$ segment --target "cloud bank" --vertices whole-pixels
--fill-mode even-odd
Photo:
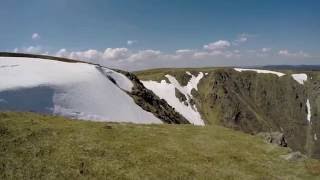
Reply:
[[[114,68],[118,68],[126,70],[137,70],[150,68],[173,67],[193,67],[216,66],[250,66],[259,65],[282,64],[314,64],[319,63],[317,58],[303,51],[298,51],[296,52],[285,49],[278,49],[278,50],[267,47],[259,49],[241,49],[240,44],[247,43],[249,39],[255,37],[247,34],[240,34],[234,41],[223,40],[219,40],[205,44],[200,49],[178,49],[173,52],[163,52],[159,50],[150,49],[136,50],[132,50],[127,47],[106,48],[105,50],[90,49],[79,51],[70,51],[64,48],[60,49],[55,52],[47,52],[40,46],[34,46],[18,48],[14,48],[14,52],[21,52],[41,54],[46,54],[97,63]],[[138,42],[135,40],[128,40],[127,45],[129,46]],[[34,33],[35,39],[41,37],[36,33]]]

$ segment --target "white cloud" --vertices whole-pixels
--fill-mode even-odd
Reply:
[[[281,50],[277,52],[268,47],[266,47],[259,49],[247,49],[238,46],[241,44],[247,42],[249,38],[254,36],[246,34],[240,34],[237,39],[233,41],[221,40],[204,45],[202,49],[178,49],[175,51],[170,53],[162,52],[159,50],[150,49],[142,50],[134,50],[123,47],[117,48],[107,48],[103,50],[90,49],[81,51],[69,51],[63,48],[54,53],[49,53],[45,51],[39,46],[32,46],[20,48],[15,48],[13,52],[20,52],[40,54],[49,54],[57,56],[97,63],[110,67],[128,70],[134,70],[155,67],[185,67],[221,65],[219,66],[232,65],[232,66],[241,65],[276,64],[280,63],[284,64],[293,62],[297,64],[302,62],[315,62],[314,57],[302,51],[296,52],[291,52],[286,49]],[[138,42],[135,40],[128,40],[127,45],[129,46]],[[40,37],[36,32],[36,35],[38,39]]]
[[[62,48],[64,49],[60,49],[56,54],[56,56],[61,57],[68,57],[69,55],[69,54],[66,49]]]
[[[286,59],[292,61],[292,59],[301,60],[307,58],[314,57],[302,51],[296,52],[291,52],[287,49],[281,50],[276,53],[272,53],[270,48],[243,50],[228,48],[232,45],[226,41],[221,40],[204,46],[206,49],[179,49],[172,53],[165,53],[158,50],[149,49],[137,51],[130,50],[127,48],[108,48],[103,51],[92,49],[81,51],[68,51],[63,48],[54,53],[49,53],[45,51],[39,46],[32,46],[21,48],[16,48],[12,51],[19,52],[41,54],[49,54],[57,56],[103,64],[109,66],[120,68],[125,68],[129,69],[133,66],[144,66],[149,67],[150,63],[157,67],[164,67],[169,64],[184,65],[189,66],[188,63],[195,64],[205,62],[214,62],[218,61],[221,65],[227,62],[231,65],[239,64],[241,60],[245,59],[250,60],[256,64],[265,63],[265,58],[267,57],[271,58],[269,62],[278,58],[278,61],[273,62],[282,62]],[[281,57],[287,57],[285,58],[279,58]]]
[[[241,43],[246,42],[248,39],[248,37],[244,36],[239,37],[236,41],[236,42]]]
[[[127,46],[128,44],[129,46],[135,44],[139,42],[136,40],[128,40],[127,42]]]
[[[182,57],[187,58],[192,57],[197,51],[198,50],[184,49],[179,49],[175,51],[175,54],[172,54],[172,58],[175,59],[184,58]]]
[[[65,57],[73,59],[81,60],[102,61],[128,61],[132,62],[133,61],[144,60],[153,59],[158,57],[161,55],[161,51],[151,50],[143,50],[136,52],[135,53],[130,51],[126,48],[108,48],[103,52],[99,51],[92,49],[91,49],[84,51],[73,51],[69,52],[65,49],[61,49],[55,53],[56,56]]]
[[[104,58],[102,59],[113,60],[119,60],[128,58],[130,54],[129,50],[126,48],[107,48],[104,52],[102,56]]]
[[[126,48],[108,48],[103,52],[93,49],[91,49],[83,51],[72,51],[70,52],[65,49],[60,49],[59,51],[55,53],[56,56],[65,57],[73,59],[84,60],[89,60],[93,61],[98,60],[96,61],[105,60],[120,60],[127,59],[130,55],[130,53],[128,49]]]
[[[301,57],[299,58],[304,57],[310,57],[310,55],[302,51],[296,52],[290,52],[286,49],[282,50],[281,49],[278,53],[278,55],[288,57],[297,57],[295,58]]]
[[[231,43],[228,41],[224,40],[221,40],[211,43],[208,44],[203,46],[204,49],[209,50],[216,50],[223,49],[227,48],[231,46]]]
[[[217,50],[207,51],[201,50],[181,49],[177,50],[173,53],[164,53],[158,50],[154,50],[150,49],[137,51],[131,51],[126,48],[108,48],[103,52],[95,50],[90,50],[74,52],[69,52],[65,49],[61,49],[55,54],[58,56],[67,57],[72,59],[85,60],[89,60],[99,62],[108,62],[112,61],[115,62],[142,62],[155,60],[159,61],[166,60],[170,61],[172,60],[201,59],[209,59],[218,57],[221,58],[227,58],[236,57],[240,56],[240,51],[235,51]]]
[[[271,51],[271,48],[262,48],[261,51],[265,53]]]
[[[40,35],[37,33],[33,33],[32,35],[32,39],[35,40],[40,39]]]
[[[176,49],[176,54],[189,54],[194,52],[194,50],[186,49],[178,49],[177,51]]]
[[[99,60],[101,56],[101,53],[96,50],[90,49],[89,50],[83,51],[72,52],[69,54],[69,58],[73,59],[82,60],[88,60],[92,61]]]
[[[252,38],[256,36],[254,35],[245,33],[241,33],[243,34],[238,35],[237,39],[232,42],[233,45],[237,45],[236,46],[246,42],[250,39],[248,38]]]
[[[281,50],[277,53],[280,55],[286,56],[290,55],[289,51],[287,50]]]
[[[143,50],[133,54],[127,59],[130,61],[146,60],[150,60],[155,59],[159,57],[161,53],[160,51],[152,50]]]
[[[217,58],[222,59],[234,57],[235,58],[240,57],[240,54],[236,53],[238,52],[228,51],[215,50],[213,51],[198,51],[194,53],[192,57],[194,57],[196,59],[215,59]]]
[[[30,53],[37,53],[41,52],[41,47],[37,46],[31,46],[27,47],[24,51]]]

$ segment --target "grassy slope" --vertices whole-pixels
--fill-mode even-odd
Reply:
[[[132,72],[141,80],[151,80],[160,82],[162,80],[166,79],[165,76],[167,74],[173,75],[178,81],[179,83],[183,85],[184,80],[182,79],[184,74],[188,71],[197,76],[198,72],[204,72],[202,73],[213,71],[211,70],[220,69],[222,68],[206,67],[208,68],[164,68],[147,70]]]
[[[94,178],[101,179],[109,178],[114,179],[202,179],[208,178],[215,179],[316,179],[320,174],[320,165],[318,161],[310,160],[303,162],[290,162],[280,159],[279,155],[288,153],[286,149],[275,147],[255,137],[243,133],[212,125],[204,127],[197,127],[189,125],[144,125],[101,123],[71,120],[59,117],[43,116],[30,113],[0,113],[0,179],[9,179],[13,178],[24,179],[63,179],[90,179]]]

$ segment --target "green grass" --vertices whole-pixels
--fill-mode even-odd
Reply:
[[[212,125],[204,127],[197,127],[190,125],[144,125],[105,123],[71,120],[60,117],[38,115],[31,113],[0,113],[0,179],[316,179],[320,174],[320,163],[315,160],[309,160],[305,162],[288,162],[278,157],[289,152],[287,149],[266,144],[260,139],[256,137],[221,127]]]
[[[132,72],[141,80],[151,80],[159,82],[162,80],[166,80],[165,74],[166,75],[168,74],[174,76],[181,85],[186,85],[188,81],[186,80],[184,76],[186,73],[186,71],[188,71],[195,75],[196,75],[200,72],[207,73],[205,72],[210,72],[216,69],[222,69],[224,68],[207,67],[205,68],[167,68],[153,69],[140,71]]]

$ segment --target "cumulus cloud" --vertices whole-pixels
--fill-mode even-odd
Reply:
[[[208,44],[203,46],[204,49],[209,50],[218,50],[227,48],[231,46],[231,43],[228,41],[224,40],[221,40],[211,43]]]
[[[122,60],[128,58],[130,54],[129,50],[126,48],[108,48],[104,51],[103,56],[103,58],[109,60]]]
[[[237,46],[248,41],[249,39],[255,37],[256,35],[249,34],[245,33],[241,33],[243,34],[238,35],[238,37],[234,40],[230,42],[231,41],[224,40],[220,40],[203,46],[204,49],[209,50],[215,50],[220,49],[218,50],[229,48],[227,47],[233,46]]]
[[[33,33],[31,37],[34,41],[35,40],[40,39],[40,35],[37,33]]]
[[[152,50],[143,50],[136,53],[132,54],[131,55],[128,59],[130,61],[134,61],[155,59],[159,57],[161,53],[160,51]]]
[[[130,51],[126,48],[108,48],[103,51],[99,51],[94,49],[91,49],[83,51],[70,51],[70,52],[65,49],[61,49],[55,53],[56,56],[65,57],[73,59],[82,60],[92,60],[90,61],[99,60],[103,60],[114,61],[125,60],[129,58],[132,55]]]
[[[149,49],[145,50],[135,51],[131,51],[126,48],[108,48],[103,52],[92,49],[83,51],[72,51],[70,52],[65,49],[61,49],[55,53],[56,56],[65,57],[73,59],[82,60],[86,60],[100,62],[108,62],[112,61],[125,62],[139,62],[155,60],[174,60],[195,59],[201,59],[206,58],[208,59],[216,57],[223,58],[237,57],[240,51],[236,50],[237,51],[216,50],[210,51],[199,50],[181,49],[177,50],[173,53],[164,53],[158,50]]]
[[[90,60],[92,60],[90,61],[99,59],[100,55],[100,54],[97,50],[89,49],[90,50],[83,51],[71,52],[69,56],[69,58],[74,59],[81,59]]]
[[[127,45],[131,46],[132,45],[138,43],[138,41],[136,40],[128,40],[127,43]]]

